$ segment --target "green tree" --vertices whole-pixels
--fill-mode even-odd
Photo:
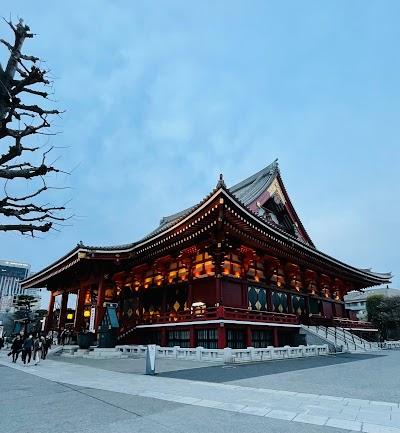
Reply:
[[[376,324],[379,319],[380,311],[379,307],[381,303],[385,297],[386,296],[378,294],[376,295],[371,295],[367,297],[366,305],[368,317],[368,321],[372,322],[372,323]]]
[[[379,330],[383,339],[386,340],[400,339],[400,296],[392,297],[388,297],[381,295],[372,295],[367,298],[366,307],[367,305],[368,320],[372,322]]]
[[[391,340],[396,340],[400,338],[400,295],[395,297],[385,297],[382,301],[379,307],[380,311],[380,316],[385,333],[386,339]]]

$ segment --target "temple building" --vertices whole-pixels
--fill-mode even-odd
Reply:
[[[47,330],[50,330],[55,296],[62,295],[59,328],[64,328],[69,294],[77,294],[74,329],[81,332],[90,315],[96,331],[103,314],[105,301],[118,303],[118,339],[121,344],[145,344],[154,343],[164,346],[219,348],[229,347],[234,348],[278,346],[296,344],[300,324],[321,318],[333,322],[348,318],[344,305],[343,296],[350,291],[389,283],[391,275],[353,267],[319,251],[315,246],[294,209],[282,180],[277,160],[262,170],[230,188],[225,185],[222,174],[215,189],[200,202],[188,209],[162,219],[159,226],[144,238],[134,243],[111,247],[84,246],[81,242],[71,251],[54,263],[22,282],[22,288],[46,287],[51,293]]]

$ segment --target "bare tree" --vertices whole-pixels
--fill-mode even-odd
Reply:
[[[0,231],[16,231],[34,236],[38,232],[48,232],[58,222],[67,220],[64,216],[65,206],[55,206],[45,201],[49,190],[56,188],[45,183],[56,173],[65,173],[54,166],[56,161],[49,163],[49,152],[54,148],[48,144],[49,138],[57,133],[50,129],[52,119],[62,113],[58,109],[48,109],[49,101],[54,104],[50,71],[38,57],[23,54],[21,50],[25,40],[34,37],[29,28],[21,19],[16,26],[10,21],[6,21],[14,34],[14,42],[10,43],[0,38],[0,42],[8,49],[9,55],[5,70],[0,62],[0,179],[3,183],[3,193],[0,193]]]

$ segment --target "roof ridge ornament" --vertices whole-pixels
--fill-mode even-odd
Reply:
[[[277,157],[270,166],[269,174],[273,174],[277,172],[279,172],[279,168],[278,159]]]
[[[226,185],[223,179],[223,174],[220,174],[219,180],[217,184],[217,188],[222,188],[220,187],[226,188]]]

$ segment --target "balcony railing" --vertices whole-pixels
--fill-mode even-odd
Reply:
[[[157,324],[161,325],[170,323],[189,322],[199,322],[211,320],[226,320],[247,321],[257,323],[272,323],[277,325],[281,324],[288,325],[295,325],[299,324],[299,317],[296,315],[262,311],[258,311],[222,306],[211,307],[191,312],[190,310],[176,313],[154,314],[145,314],[135,318],[122,326],[119,330],[119,339],[123,338],[133,332],[137,325],[153,324]]]
[[[189,311],[178,312],[173,314],[169,313],[163,314],[143,315],[136,319],[138,324],[160,324],[174,322],[187,322],[211,320],[223,319],[230,320],[236,320],[258,322],[263,322],[281,324],[299,324],[299,320],[298,315],[277,313],[262,311],[258,311],[222,306],[217,307],[213,307],[205,308],[202,310],[194,312]]]

